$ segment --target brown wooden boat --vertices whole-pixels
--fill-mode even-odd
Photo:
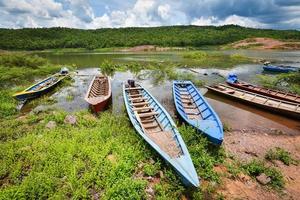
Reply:
[[[227,85],[221,84],[217,84],[219,85],[211,86],[207,86],[208,89],[219,94],[238,100],[251,105],[254,105],[261,108],[284,115],[288,117],[292,117],[298,119],[300,119],[300,104],[295,103],[277,99],[254,93],[236,88]]]
[[[233,87],[234,87],[245,90],[255,93],[261,94],[265,96],[268,96],[274,98],[292,102],[300,104],[300,96],[296,94],[285,92],[282,91],[269,89],[258,86],[245,82],[239,81],[237,81],[233,83],[229,82],[227,82],[227,84]]]
[[[109,105],[111,98],[112,93],[111,90],[111,84],[109,78],[109,77],[101,75],[97,75],[92,80],[86,95],[85,99],[90,105],[92,110],[97,113],[98,112],[102,111]]]

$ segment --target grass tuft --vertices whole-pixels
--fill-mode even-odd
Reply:
[[[244,164],[242,164],[242,168],[246,171],[246,173],[253,177],[259,176],[260,174],[265,173],[266,175],[267,176],[271,178],[271,179],[270,183],[268,183],[272,188],[277,189],[282,189],[284,186],[284,181],[283,176],[280,171],[273,167],[267,167],[263,161],[256,160],[252,160],[251,162]]]
[[[297,164],[297,161],[292,158],[289,152],[281,148],[277,147],[276,147],[273,149],[268,150],[268,151],[265,156],[266,159],[271,161],[275,160],[279,160],[283,162],[284,164],[288,165],[293,164]]]

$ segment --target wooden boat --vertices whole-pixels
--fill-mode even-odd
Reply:
[[[85,100],[89,103],[92,110],[97,113],[103,110],[109,105],[111,98],[112,94],[111,89],[111,84],[109,78],[109,77],[101,75],[96,75],[92,80],[89,87],[85,97]]]
[[[176,171],[180,176],[186,186],[199,187],[199,180],[187,148],[171,117],[167,112],[149,92],[140,85],[128,81],[131,84],[123,84],[123,96],[127,112],[132,123],[137,132],[145,139],[147,143],[157,151]]]
[[[205,99],[202,95],[197,89],[191,81],[173,81],[173,96],[175,104],[176,109],[178,113],[184,121],[195,128],[200,132],[207,136],[210,141],[214,144],[221,145],[223,138],[223,127],[221,122],[218,116]]]
[[[284,66],[282,65],[278,66],[272,65],[266,64],[268,65],[264,65],[263,68],[266,71],[281,73],[296,72],[298,71],[298,68],[290,66]]]
[[[300,104],[300,96],[296,94],[285,92],[277,90],[269,89],[254,85],[246,82],[240,81],[238,79],[236,75],[232,74],[228,76],[227,83],[227,84],[233,87],[249,91],[255,93],[262,94],[260,95],[268,96],[274,98],[292,102]]]
[[[48,92],[60,83],[61,79],[62,80],[67,76],[57,73],[29,87],[21,92],[18,92],[12,96],[18,100],[22,101],[36,98]]]
[[[284,115],[288,117],[292,117],[298,119],[300,119],[300,104],[290,102],[277,99],[276,99],[247,91],[236,88],[222,84],[217,84],[219,85],[211,86],[207,86],[208,89],[212,91],[223,95],[234,99],[239,100],[245,103],[259,107],[270,111],[273,113],[274,112]]]

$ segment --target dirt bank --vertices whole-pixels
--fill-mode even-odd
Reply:
[[[298,40],[297,42],[293,41],[282,41],[270,38],[247,38],[249,39],[242,40],[229,45],[231,48],[238,49],[247,49],[266,50],[274,49],[293,50],[299,50],[300,48],[300,43]]]
[[[267,164],[280,170],[284,177],[285,186],[282,192],[272,191],[268,188],[259,184],[255,179],[243,174],[239,174],[237,178],[230,178],[230,176],[222,179],[222,186],[218,191],[227,199],[299,199],[300,193],[300,166],[292,164],[288,165],[283,164],[281,161],[275,161],[271,162],[265,160]],[[255,159],[263,160],[268,150],[275,147],[279,147],[288,151],[294,159],[299,160],[300,158],[300,135],[295,136],[285,135],[272,135],[261,132],[245,133],[238,131],[225,133],[224,147],[225,145],[226,152],[232,155],[238,160],[246,162],[254,158]]]

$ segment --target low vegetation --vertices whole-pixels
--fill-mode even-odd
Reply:
[[[0,56],[0,88],[9,87],[13,84],[18,85],[28,83],[37,77],[42,77],[49,74],[59,71],[60,67],[55,65],[51,65],[47,60],[37,56],[29,54],[13,53],[2,53]]]
[[[271,181],[267,184],[270,185],[272,188],[281,190],[284,186],[284,180],[283,176],[279,170],[273,167],[268,167],[263,161],[257,160],[252,160],[251,162],[243,164],[242,165],[243,170],[249,175],[253,177],[259,176],[259,175],[263,173],[267,176],[270,177]]]
[[[261,84],[265,87],[275,89],[283,90],[294,93],[299,94],[300,94],[300,73],[298,72],[289,72],[291,73],[286,73],[275,75],[258,75],[259,80]]]
[[[177,199],[187,192],[176,173],[159,157],[133,129],[126,115],[112,116],[109,111],[101,114],[98,119],[88,112],[76,112],[77,124],[73,126],[65,124],[64,119],[67,113],[59,111],[51,111],[38,114],[30,114],[18,119],[8,119],[0,122],[1,127],[0,136],[1,142],[0,146],[1,154],[0,178],[1,184],[0,199],[23,198],[46,198],[50,197],[61,198],[71,197],[76,198],[88,198],[96,195],[102,199],[122,198],[133,199],[140,199],[146,196],[146,188],[150,185],[151,181],[148,176],[160,179],[153,187],[157,198],[168,199]],[[223,162],[225,154],[223,149],[218,149],[213,146],[203,137],[198,134],[190,127],[181,126],[180,131],[188,147],[198,174],[203,180],[217,182],[221,181],[219,175],[213,170],[214,166]],[[49,121],[53,121],[58,125],[52,129],[44,128]],[[203,191],[196,190],[191,192],[191,196],[201,195]]]
[[[282,161],[284,164],[288,165],[293,164],[297,164],[298,162],[292,158],[290,153],[282,148],[276,147],[272,149],[271,149],[266,153],[265,157],[266,159],[271,161],[278,160]]]
[[[13,99],[11,91],[5,90],[0,90],[0,119],[6,117],[11,116],[17,113],[17,111],[16,107],[17,103],[16,100]]]
[[[123,64],[114,63],[106,60],[101,64],[100,69],[102,73],[111,76],[113,76],[116,71],[127,71],[127,70],[134,74],[138,79],[142,79],[146,78],[152,80],[155,85],[160,84],[160,83],[165,81],[166,80],[188,80],[193,82],[196,86],[201,86],[205,83],[195,76],[195,74],[188,72],[185,70],[183,71],[177,68],[174,64],[170,63],[162,63],[164,64],[156,63],[145,64],[134,62]]]
[[[254,59],[251,59],[242,55],[238,54],[227,55],[219,52],[201,51],[197,51],[195,52],[188,52],[183,55],[184,58],[193,60],[198,66],[212,67],[223,68],[227,68],[232,67],[239,64],[252,63]]]

